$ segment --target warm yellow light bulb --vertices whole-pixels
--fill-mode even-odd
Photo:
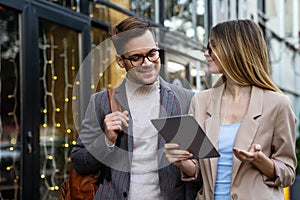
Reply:
[[[9,150],[9,151],[13,151],[14,149],[14,147],[10,147]]]
[[[45,109],[44,108],[42,112],[45,114],[47,113],[47,110]]]
[[[7,169],[5,170],[10,171],[11,169],[11,167],[9,166],[5,168]]]
[[[67,133],[71,133],[71,129],[67,129],[66,131]]]
[[[11,138],[11,140],[10,141],[12,145],[15,145],[17,142],[17,138]]]
[[[73,71],[76,69],[75,66],[72,66],[71,69]]]
[[[60,112],[60,108],[56,108],[56,112]]]
[[[99,73],[99,75],[98,73],[99,77],[103,77],[103,73]]]
[[[78,98],[75,96],[73,96],[72,99],[74,101]]]
[[[51,156],[50,154],[48,157],[49,160],[52,160],[53,158],[52,154]]]
[[[53,76],[53,79],[56,80],[59,78],[57,76]]]
[[[65,98],[65,102],[69,102],[69,98]]]
[[[80,85],[80,81],[76,81],[76,85]]]
[[[46,122],[45,124],[44,122],[43,127],[46,128],[47,126]]]
[[[91,85],[91,89],[95,89],[95,85]]]
[[[61,127],[61,125],[62,124],[58,123],[57,122],[56,127],[60,128],[58,127]]]
[[[75,145],[76,143],[75,139],[74,141],[73,139],[72,144]]]
[[[40,178],[41,177],[43,180],[45,178],[45,174],[41,174]]]

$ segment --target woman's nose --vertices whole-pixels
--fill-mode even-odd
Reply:
[[[209,57],[210,56],[208,50],[205,50],[204,52],[204,56],[207,57]]]

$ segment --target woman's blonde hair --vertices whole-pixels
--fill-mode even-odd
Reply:
[[[220,63],[226,75],[238,84],[243,85],[254,85],[259,87],[277,92],[281,92],[279,88],[273,83],[270,77],[270,67],[267,46],[260,28],[255,22],[245,19],[247,20],[236,20],[223,22],[218,24],[211,29],[210,38],[210,48]]]

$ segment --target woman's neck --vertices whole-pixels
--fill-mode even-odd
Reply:
[[[251,94],[251,86],[245,86],[239,85],[233,81],[229,79],[227,79],[225,88],[224,95],[231,98],[235,101],[237,101],[241,98],[245,97],[249,97]]]

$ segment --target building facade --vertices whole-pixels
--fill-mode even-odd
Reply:
[[[299,82],[299,0],[278,1],[222,0],[107,0],[0,0],[0,103],[1,107],[0,114],[0,199],[57,199],[61,183],[68,178],[70,166],[69,152],[76,141],[81,120],[91,94],[97,91],[118,86],[126,74],[114,62],[114,51],[107,34],[108,27],[131,15],[144,17],[157,26],[157,36],[159,47],[163,50],[161,75],[169,82],[198,91],[211,87],[216,77],[212,77],[208,72],[203,53],[208,39],[209,27],[225,19],[251,18],[259,22],[264,30],[269,44],[273,78],[280,88],[290,96],[294,105],[295,113],[299,113]],[[292,9],[293,13],[288,16],[282,15],[282,10],[274,11],[274,6],[278,9]]]

